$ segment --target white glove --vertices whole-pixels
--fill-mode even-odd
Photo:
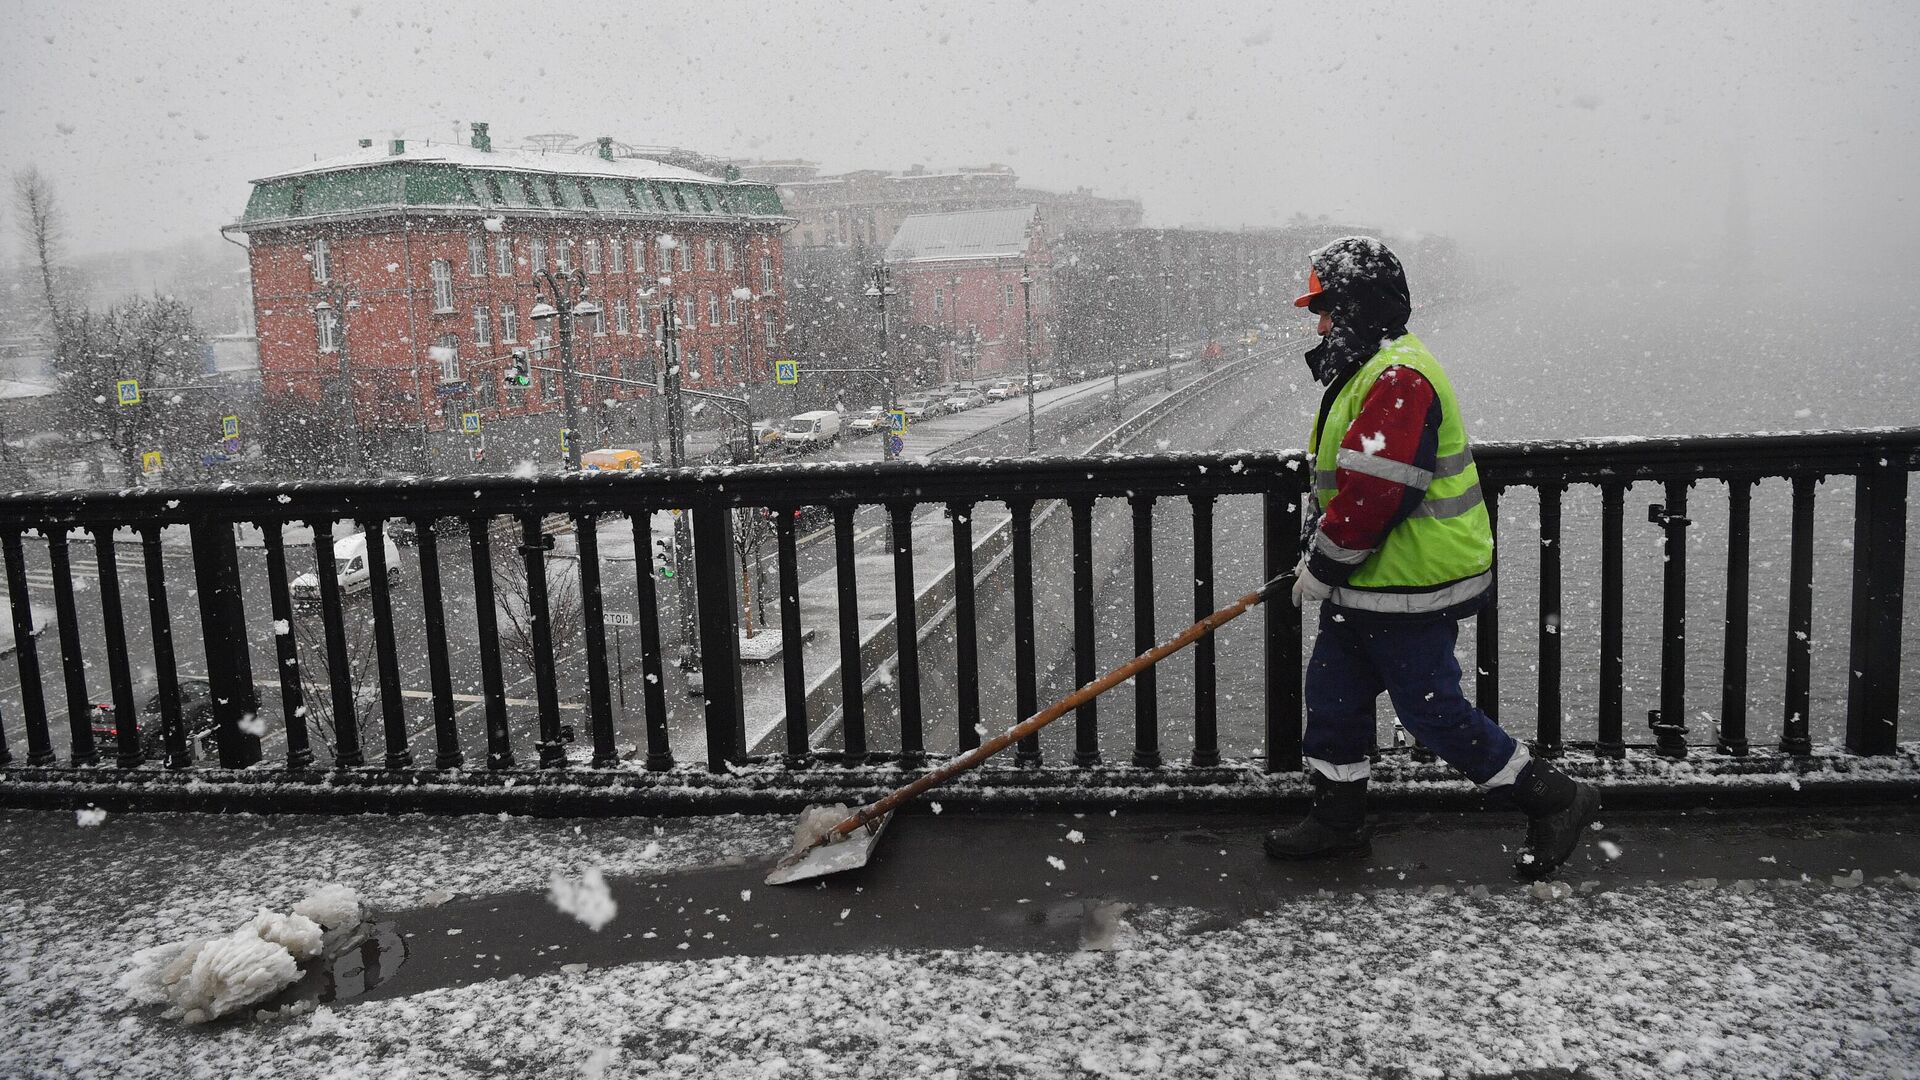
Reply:
[[[1308,557],[1302,556],[1295,568],[1296,578],[1291,591],[1292,604],[1296,607],[1302,607],[1304,601],[1322,602],[1328,599],[1332,592],[1332,587],[1316,578],[1308,569]]]

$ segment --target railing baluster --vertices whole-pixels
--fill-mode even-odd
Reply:
[[[652,562],[653,542],[652,522],[655,511],[650,506],[628,511],[636,547],[636,611],[642,643],[643,696],[647,745],[647,770],[666,771],[674,767],[665,700],[663,653],[656,584]]]
[[[709,770],[723,773],[729,764],[745,758],[745,738],[743,688],[740,676],[737,577],[732,508],[717,506],[692,511],[699,634],[709,763]]]
[[[912,503],[892,503],[889,507],[894,579],[897,667],[896,689],[900,722],[901,758],[904,763],[913,764],[924,760],[919,659],[917,637],[918,629],[912,541]]]
[[[285,551],[284,521],[263,519],[260,523],[267,564],[270,608],[273,620],[276,655],[276,678],[280,687],[288,749],[286,767],[290,772],[311,768],[313,761],[304,697],[303,676],[299,665],[297,637],[293,628],[293,613]],[[103,583],[107,574],[103,566]]]
[[[360,741],[358,708],[354,689],[333,540],[334,521],[329,517],[312,522],[326,649],[334,744],[335,767],[354,768],[365,764]]]
[[[1625,754],[1624,733],[1624,658],[1623,635],[1624,603],[1624,501],[1627,485],[1620,482],[1601,483],[1602,509],[1601,603],[1600,649],[1596,754],[1601,757],[1622,758]]]
[[[785,706],[786,755],[790,766],[804,761],[810,750],[810,738],[803,650],[803,629],[800,616],[795,510],[783,506],[775,512],[782,642],[783,682]]]
[[[1479,710],[1497,721],[1500,709],[1500,680],[1499,657],[1500,636],[1499,617],[1499,598],[1496,585],[1494,600],[1485,606],[1476,617],[1476,676],[1475,705]],[[1484,503],[1496,549],[1499,532],[1498,507],[1501,490],[1483,478],[1481,483]]]
[[[853,521],[856,505],[845,503],[833,505],[837,578],[837,599],[840,648],[843,759],[846,764],[863,764],[867,756],[864,704],[864,673],[861,651],[860,615],[854,549]]]
[[[446,624],[436,518],[413,519],[426,642],[436,741],[435,768],[442,770],[458,769],[464,765],[465,756],[458,737],[456,704],[453,695],[450,660],[444,628]]]
[[[1215,635],[1209,633],[1194,644],[1194,746],[1191,763],[1197,766],[1219,765],[1216,682],[1217,641]],[[1194,539],[1193,576],[1194,617],[1197,622],[1215,610],[1213,534],[1214,495],[1191,495]]]
[[[559,768],[565,766],[565,751],[560,730],[559,705],[545,559],[545,553],[551,542],[544,532],[542,516],[534,511],[519,515],[522,539],[519,547],[525,576],[524,609],[522,616],[530,632],[538,720],[537,761],[541,768]]]
[[[168,769],[186,769],[192,766],[187,733],[181,711],[177,669],[161,542],[161,525],[147,524],[140,527],[162,725],[164,762]]]
[[[1816,477],[1795,475],[1792,479],[1791,548],[1788,590],[1789,606],[1784,718],[1781,751],[1799,756],[1811,753],[1810,730],[1810,667],[1812,614],[1814,497]]]
[[[116,765],[124,769],[136,768],[145,760],[139,728],[139,715],[133,689],[126,635],[113,525],[100,525],[91,527],[95,549],[110,688],[114,703],[115,726],[117,730]]]
[[[1689,480],[1668,480],[1665,485],[1665,503],[1649,507],[1649,519],[1663,528],[1663,582],[1660,707],[1649,712],[1649,723],[1656,736],[1656,751],[1662,756],[1678,759],[1687,756],[1685,693],[1687,543],[1685,529],[1692,523],[1686,518]]]
[[[195,581],[192,594],[197,601],[209,690],[208,714],[213,724],[219,766],[229,769],[248,768],[260,762],[260,736],[244,729],[243,722],[258,719],[258,693],[254,682],[234,523],[203,515],[189,525]]]
[[[1134,625],[1134,649],[1137,656],[1159,645],[1155,628],[1155,587],[1153,571],[1153,512],[1155,496],[1138,494],[1131,497]],[[1157,665],[1149,665],[1133,678],[1135,701],[1135,742],[1133,765],[1145,768],[1159,768],[1163,763],[1159,739],[1157,705]]]
[[[952,527],[955,599],[957,747],[962,751],[977,748],[981,742],[978,676],[978,645],[973,553],[972,516],[975,504],[968,502],[955,502],[947,505]]]
[[[1903,614],[1908,477],[1906,471],[1871,467],[1858,477],[1854,557],[1853,614],[1849,669],[1846,747],[1855,754],[1893,754],[1897,749],[1902,620]]]
[[[1298,771],[1302,766],[1302,639],[1301,612],[1278,594],[1264,605],[1265,720],[1266,772]],[[1272,580],[1297,561],[1301,491],[1269,490],[1262,495],[1262,507],[1266,580]]]
[[[511,769],[516,764],[508,724],[490,540],[491,518],[476,516],[467,520],[474,585],[474,604],[486,726],[488,769],[493,770]]]
[[[98,755],[93,736],[86,672],[72,582],[68,530],[65,526],[53,526],[45,530],[48,545],[50,568],[54,586],[56,615],[59,623],[63,674],[69,724],[71,763],[76,766],[91,766],[98,762]]]
[[[593,745],[592,768],[612,768],[618,763],[613,721],[612,696],[608,667],[601,578],[597,536],[598,518],[591,511],[573,514],[577,540],[578,569],[589,700],[589,723]]]
[[[21,706],[28,747],[27,764],[36,766],[53,764],[56,759],[51,743],[35,637],[33,631],[32,605],[25,575],[22,535],[16,528],[0,536],[0,547],[4,547],[4,561],[10,600],[20,685]]]
[[[1011,514],[1014,572],[1014,608],[1017,723],[1038,714],[1038,695],[1032,564],[1032,500],[1015,500],[1008,503]],[[1038,766],[1043,762],[1038,733],[1021,740],[1016,745],[1015,766]]]
[[[1725,625],[1719,750],[1733,756],[1746,756],[1749,751],[1747,732],[1748,659],[1750,602],[1750,528],[1753,479],[1732,478],[1727,481],[1729,502]]]
[[[1564,616],[1561,599],[1562,538],[1561,533],[1563,487],[1543,484],[1539,490],[1540,508],[1540,561],[1538,647],[1539,666],[1536,729],[1536,750],[1542,757],[1556,757],[1562,753],[1562,628]]]
[[[1093,499],[1077,498],[1070,501],[1073,546],[1072,563],[1073,617],[1075,688],[1085,686],[1097,677],[1093,575],[1092,524]],[[1098,703],[1096,698],[1077,707],[1075,717],[1075,766],[1082,767],[1097,765],[1100,760],[1098,729]]]
[[[376,654],[376,665],[384,725],[385,767],[391,770],[411,769],[413,760],[408,743],[405,710],[401,689],[391,599],[391,571],[386,556],[385,521],[377,516],[360,520],[365,539]]]

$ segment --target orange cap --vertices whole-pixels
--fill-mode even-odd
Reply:
[[[1322,285],[1317,275],[1317,270],[1310,270],[1307,293],[1297,298],[1292,305],[1296,307],[1308,307],[1313,298],[1321,294],[1324,290]]]

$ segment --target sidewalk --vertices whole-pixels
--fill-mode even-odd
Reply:
[[[1518,886],[1505,866],[1519,823],[1500,813],[1388,818],[1367,862],[1271,864],[1257,848],[1269,820],[1238,814],[964,814],[925,803],[895,824],[867,869],[806,887],[768,888],[760,880],[791,828],[791,818],[555,820],[124,815],[85,829],[69,813],[0,813],[0,859],[37,871],[0,882],[0,1003],[11,1019],[0,1076],[643,1076],[1441,1077],[1911,1076],[1920,1054],[1920,814],[1907,810],[1797,817],[1762,814],[1610,814],[1556,891]],[[279,1022],[186,1028],[128,1003],[112,985],[136,949],[235,926],[260,906],[283,908],[326,879],[358,889],[406,943],[406,962],[370,995]],[[595,933],[547,903],[549,874],[603,869],[619,910]]]

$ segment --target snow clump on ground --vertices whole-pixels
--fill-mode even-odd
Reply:
[[[601,870],[596,867],[587,867],[578,880],[567,877],[561,870],[554,870],[550,878],[548,898],[554,907],[597,932],[615,917],[618,907]]]

